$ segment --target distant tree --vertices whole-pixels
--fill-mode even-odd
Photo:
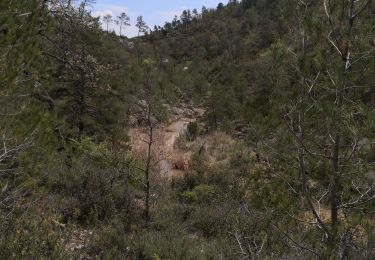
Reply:
[[[166,22],[164,26],[165,31],[168,31],[166,32],[173,30],[173,26],[172,23],[168,22]]]
[[[185,25],[189,24],[191,22],[192,18],[191,11],[189,10],[184,10],[181,16],[180,16],[182,24]]]
[[[148,32],[149,28],[143,18],[143,16],[138,16],[137,19],[136,27],[138,28],[138,35],[139,37],[140,33],[146,34]]]
[[[130,26],[130,17],[124,12],[122,13],[121,14],[121,15],[117,17],[117,23],[119,24],[120,30],[120,36],[122,36],[122,28],[128,26]]]
[[[176,14],[173,19],[171,24],[172,24],[173,29],[177,29],[181,24],[181,22],[178,18]]]
[[[201,10],[202,16],[206,15],[208,13],[208,9],[204,6],[203,5]]]
[[[199,19],[199,14],[197,9],[195,7],[192,11],[192,16],[193,20]]]
[[[247,9],[255,5],[256,1],[257,0],[242,0],[242,2],[241,2],[243,7],[246,9]]]
[[[234,6],[238,4],[238,0],[229,0],[228,2],[228,6],[231,5],[233,6],[234,4]]]
[[[108,14],[104,16],[103,19],[103,20],[106,25],[106,29],[108,35],[109,32],[109,25],[113,22],[112,15]]]

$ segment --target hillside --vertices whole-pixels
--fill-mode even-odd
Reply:
[[[89,6],[93,1],[41,0],[16,1],[3,0],[0,6],[0,55],[0,243],[0,259],[371,259],[375,258],[375,91],[375,3],[370,0],[347,1],[233,0],[214,9],[186,10],[172,21],[148,31],[141,17],[136,21],[141,36],[130,39],[109,31],[110,15],[102,19],[92,17]],[[128,21],[125,13],[116,22],[125,31]]]

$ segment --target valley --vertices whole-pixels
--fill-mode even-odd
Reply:
[[[125,259],[148,260],[175,259],[190,260],[223,259],[256,260],[292,259],[305,260],[375,260],[375,2],[371,0],[230,0],[221,4],[206,0],[199,1],[41,0],[0,0],[0,259]],[[165,23],[154,25],[149,22],[167,16]]]

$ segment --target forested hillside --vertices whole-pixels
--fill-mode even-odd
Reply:
[[[149,30],[141,15],[136,21],[130,21],[128,16],[94,18],[90,11],[93,0],[1,0],[0,8],[0,259],[375,259],[375,3],[371,0],[232,0],[213,9],[202,8],[185,11],[173,20]],[[137,22],[139,36],[130,39],[123,35],[129,24]],[[120,36],[109,30],[110,22],[119,27]]]

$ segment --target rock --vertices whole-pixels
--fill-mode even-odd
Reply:
[[[151,123],[154,127],[155,126],[159,123],[157,119],[155,117],[151,117]]]
[[[239,131],[233,134],[234,139],[235,138],[240,139],[245,139],[246,137],[246,133],[240,132]]]
[[[137,117],[137,121],[136,126],[145,127],[149,126],[148,125],[148,121],[146,117],[144,116],[140,115]],[[151,123],[154,127],[159,123],[158,120],[154,117],[149,118],[151,119]]]
[[[375,171],[371,171],[373,172],[367,172],[365,175],[365,177],[373,181],[375,181]]]
[[[129,49],[133,49],[135,47],[135,43],[133,42],[128,42],[128,47]]]
[[[192,110],[187,108],[187,110],[186,108],[183,112],[183,115],[186,117],[193,118],[195,116],[195,112]]]
[[[137,125],[138,120],[137,119],[135,116],[129,116],[129,125],[132,127],[136,127]]]
[[[371,149],[371,143],[369,139],[365,138],[364,138],[359,141],[358,142],[358,146],[361,150],[366,151],[370,151]]]
[[[137,103],[137,105],[143,108],[147,108],[147,101],[143,100],[138,100]]]
[[[162,107],[167,110],[169,111],[171,109],[169,104],[161,104],[161,108]]]
[[[172,107],[171,110],[172,114],[175,115],[183,115],[184,113],[185,112],[181,109],[176,107]]]

